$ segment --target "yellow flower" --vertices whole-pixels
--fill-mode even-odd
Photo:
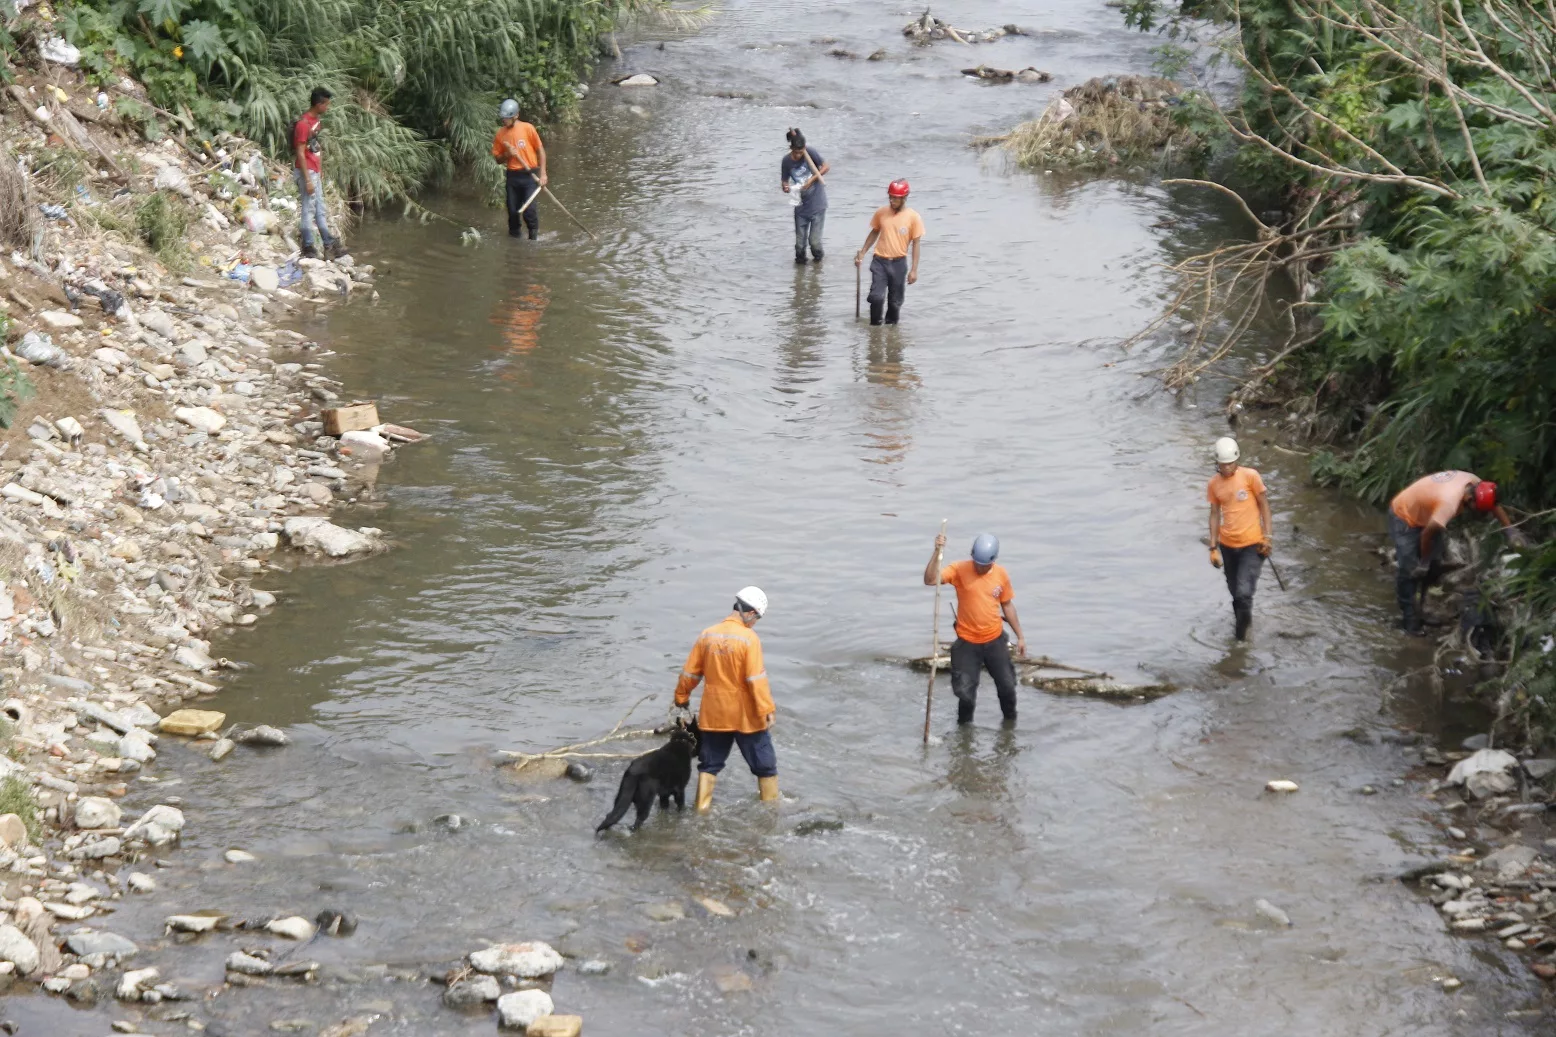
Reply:
[[[173,50],[173,56],[177,59],[182,59],[184,52],[182,46],[176,46]]]

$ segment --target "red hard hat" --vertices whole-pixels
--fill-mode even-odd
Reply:
[[[1474,485],[1473,492],[1473,507],[1479,512],[1490,512],[1497,506],[1497,487],[1494,482],[1482,480]]]
[[[892,181],[889,185],[888,192],[889,197],[907,197],[910,189],[908,181],[904,179],[899,179]]]

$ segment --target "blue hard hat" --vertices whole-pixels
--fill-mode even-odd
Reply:
[[[971,556],[974,562],[981,565],[991,564],[997,558],[999,551],[999,541],[993,534],[984,533],[978,535],[974,540],[971,551]]]

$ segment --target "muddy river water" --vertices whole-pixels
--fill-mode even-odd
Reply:
[[[664,85],[632,91],[597,82],[576,125],[549,132],[554,188],[600,238],[593,243],[542,201],[546,241],[509,241],[496,211],[450,197],[436,206],[486,233],[472,248],[448,225],[372,220],[355,233],[356,256],[389,267],[378,304],[358,299],[302,329],[333,351],[330,369],[391,419],[434,434],[383,468],[376,502],[345,517],[388,530],[399,549],[355,565],[310,568],[272,580],[282,605],[219,651],[252,664],[216,702],[233,720],[285,726],[297,744],[212,762],[170,746],[162,784],[133,791],[127,809],[179,796],[192,820],[154,895],[124,901],[111,926],[142,943],[144,960],[194,989],[219,984],[224,955],[270,937],[219,933],[184,946],[159,941],[163,915],[208,907],[245,915],[353,910],[361,930],[304,951],[327,965],[322,984],[235,989],[197,1007],[212,1033],[262,1034],[275,1022],[380,1014],[371,1034],[460,1035],[494,1032],[491,1014],[458,1015],[418,976],[491,940],[547,939],[575,958],[610,961],[606,974],[559,973],[552,996],[594,1036],[743,1034],[1456,1035],[1526,1032],[1503,1014],[1535,997],[1523,975],[1480,942],[1449,938],[1431,907],[1385,876],[1441,848],[1417,785],[1395,785],[1415,757],[1377,736],[1433,717],[1382,689],[1415,661],[1392,629],[1391,587],[1375,556],[1382,516],[1307,486],[1304,461],[1249,438],[1245,452],[1269,482],[1289,592],[1264,577],[1251,646],[1234,650],[1226,589],[1202,549],[1209,443],[1224,431],[1217,385],[1180,399],[1149,390],[1161,355],[1116,346],[1157,311],[1165,283],[1156,264],[1239,228],[1202,196],[1170,193],[1147,179],[1074,179],[1015,171],[967,142],[1039,111],[1051,92],[1098,74],[1148,70],[1152,45],[1099,3],[963,4],[945,15],[970,28],[1017,22],[1042,32],[977,47],[912,48],[899,33],[916,8],[868,0],[730,1],[698,33],[635,44],[611,71],[652,71]],[[738,759],[724,774],[711,816],[656,816],[640,833],[593,837],[621,767],[607,762],[593,784],[518,781],[492,766],[493,750],[545,748],[601,734],[644,694],[643,720],[661,720],[684,652],[748,582],[771,595],[762,635],[777,708],[783,804],[765,809]],[[956,558],[980,530],[999,534],[1033,652],[1183,688],[1161,701],[1129,707],[1023,691],[1019,726],[1001,731],[989,686],[973,728],[959,732],[942,682],[929,748],[920,745],[924,677],[888,660],[927,649],[932,604],[919,578],[942,517]],[[895,330],[855,323],[851,257],[888,180],[904,175],[927,225],[922,272]],[[776,186],[785,128],[797,124],[832,166],[824,264],[793,265],[790,210]],[[33,1002],[37,1032],[99,1034],[129,1010]],[[992,87],[959,76],[974,61],[1053,71],[1054,84]],[[1278,930],[1253,907],[1263,897],[1289,912],[1294,927]],[[1294,797],[1262,794],[1275,776],[1302,783]],[[709,917],[695,897],[722,900],[737,916]],[[243,867],[221,861],[232,846],[258,856]],[[652,920],[672,900],[685,918]]]

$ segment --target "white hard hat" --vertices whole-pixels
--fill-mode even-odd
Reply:
[[[1241,457],[1237,442],[1232,437],[1220,437],[1215,443],[1214,450],[1216,463],[1220,464],[1236,462]]]
[[[766,595],[760,588],[753,586],[748,586],[737,592],[736,601],[744,604],[756,612],[758,616],[764,615],[768,605],[768,599]]]

